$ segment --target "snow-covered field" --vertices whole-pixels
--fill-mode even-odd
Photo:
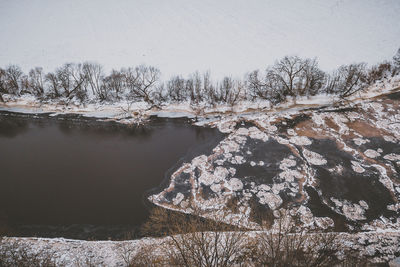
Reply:
[[[0,1],[0,66],[19,64],[25,72],[35,66],[43,66],[45,71],[52,71],[63,63],[90,60],[105,65],[107,71],[125,66],[135,66],[142,63],[153,65],[161,69],[164,80],[175,74],[188,74],[197,70],[201,71],[210,70],[214,78],[220,78],[225,75],[241,76],[247,72],[258,68],[262,69],[285,55],[296,54],[303,57],[318,57],[322,69],[329,71],[341,65],[356,62],[367,62],[373,64],[384,59],[390,59],[400,46],[400,0],[285,0],[281,1],[263,0],[223,0],[219,1],[207,0],[160,0],[108,1],[80,0],[62,1],[42,0],[36,1],[18,0],[16,1]]]

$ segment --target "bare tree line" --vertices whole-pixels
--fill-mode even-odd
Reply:
[[[239,101],[261,99],[269,100],[273,105],[286,101],[287,97],[310,96],[321,93],[334,94],[344,98],[352,95],[381,79],[391,77],[400,73],[400,48],[391,61],[386,61],[368,68],[365,63],[356,63],[342,66],[331,73],[326,73],[319,68],[317,59],[303,59],[297,56],[286,56],[268,67],[264,71],[256,70],[246,74],[243,80],[226,77],[219,81],[213,81],[209,72],[202,73],[196,72],[185,78],[181,76],[175,76],[164,82],[160,80],[161,72],[155,67],[144,65],[117,70],[113,69],[107,76],[100,64],[88,62],[82,63],[68,63],[58,68],[53,72],[45,73],[41,67],[35,67],[26,75],[18,66],[12,65],[0,69],[0,101],[4,101],[3,94],[9,94],[19,96],[26,94],[35,95],[39,100],[62,99],[70,100],[75,99],[81,102],[90,101],[102,101],[113,102],[125,99],[132,101],[145,101],[152,105],[159,105],[172,102],[190,102],[193,106],[201,103],[209,105],[226,104],[233,105]]]

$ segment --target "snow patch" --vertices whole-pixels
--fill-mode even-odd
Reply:
[[[290,143],[291,143],[302,146],[307,145],[311,145],[312,143],[312,141],[308,138],[305,136],[294,136],[289,139]]]
[[[352,165],[353,172],[354,171],[358,173],[364,173],[365,171],[365,169],[360,165],[361,164],[355,161],[351,161]]]
[[[370,158],[374,158],[372,159],[379,157],[380,155],[380,153],[376,151],[371,149],[366,149],[368,150],[364,151],[364,155],[365,155]]]
[[[325,158],[321,155],[315,152],[308,150],[304,148],[303,149],[303,154],[306,159],[310,164],[315,165],[323,165],[327,164],[327,162]]]
[[[229,188],[233,191],[239,191],[243,189],[243,184],[240,179],[235,178],[233,178],[229,180],[228,183]]]
[[[391,153],[392,154],[385,155],[383,158],[387,160],[394,161],[400,161],[400,156],[399,154]]]

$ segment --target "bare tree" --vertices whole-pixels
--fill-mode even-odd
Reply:
[[[325,81],[326,75],[323,71],[318,68],[318,64],[316,58],[312,59],[307,59],[303,60],[304,68],[299,74],[299,77],[295,86],[295,94],[300,96],[307,95],[315,95],[320,91],[323,86]]]
[[[65,96],[69,96],[71,92],[72,88],[73,80],[72,82],[71,72],[72,64],[70,63],[66,63],[68,64],[65,64],[61,67],[56,70],[56,73],[57,79],[59,82],[60,87],[62,88],[63,92],[62,94]]]
[[[232,78],[230,77],[224,77],[219,87],[219,91],[215,96],[216,100],[219,101],[227,103],[229,98],[231,97],[231,94],[234,89],[234,82]]]
[[[45,75],[45,81],[49,83],[49,93],[52,98],[57,98],[61,96],[60,90],[61,90],[60,82],[57,75],[53,73],[49,73]]]
[[[118,243],[115,248],[117,252],[120,256],[124,262],[126,267],[149,267],[164,266],[168,266],[168,262],[163,255],[158,254],[155,250],[155,246],[153,245],[142,244],[138,246],[133,246],[127,242],[122,243]]]
[[[273,84],[280,91],[279,94],[285,96],[289,95],[295,97],[305,95],[316,94],[322,86],[325,75],[318,67],[316,59],[302,59],[296,56],[286,56],[267,70],[267,79],[274,81]]]
[[[249,244],[249,257],[255,266],[274,266],[278,267],[291,266],[331,266],[339,263],[336,253],[340,250],[336,242],[336,234],[312,233],[308,233],[296,227],[296,219],[291,216],[288,212],[281,211],[278,218],[276,218],[273,226],[270,230],[262,224],[263,230],[256,235]]]
[[[102,85],[103,78],[104,76],[103,72],[103,68],[100,64],[87,62],[82,65],[82,70],[85,78],[92,91],[93,95],[97,96],[100,100],[106,100],[108,97],[108,87]]]
[[[325,85],[324,91],[328,93],[335,94],[339,95],[342,99],[350,96],[364,89],[366,83],[368,82],[365,68],[367,64],[363,63],[357,63],[359,64],[344,65],[340,67],[335,71],[329,75],[327,75],[327,79]]]
[[[19,80],[19,93],[22,94],[33,94],[32,88],[31,88],[29,79],[28,75],[22,74]]]
[[[133,93],[131,92],[134,92],[138,82],[138,76],[135,70],[136,69],[129,67],[131,68],[125,68],[121,69],[121,72],[123,76],[124,84],[127,89],[132,96]]]
[[[389,62],[382,62],[382,63],[375,65],[372,66],[367,72],[365,76],[366,76],[366,83],[368,84],[372,84],[378,81],[379,80],[387,78],[392,76],[395,75],[395,67]]]
[[[397,51],[397,52],[393,58],[393,60],[396,70],[396,74],[400,73],[400,47]]]
[[[153,100],[156,106],[160,106],[165,103],[166,103],[169,98],[168,95],[168,91],[167,93],[166,87],[164,83],[160,83],[153,88],[155,88],[153,92]]]
[[[191,83],[186,81],[182,77],[178,76],[173,76],[167,83],[167,87],[168,95],[172,101],[177,102],[181,102],[187,100],[190,92],[187,90],[190,90]]]
[[[246,79],[247,88],[252,96],[255,98],[260,98],[268,100],[273,104],[276,104],[283,101],[285,98],[284,91],[282,88],[280,80],[276,78],[276,73],[271,70],[267,70],[266,75],[260,75],[260,71],[256,70],[247,75],[247,81]]]
[[[124,81],[124,76],[122,72],[123,71],[112,70],[110,75],[104,77],[103,82],[103,86],[106,88],[102,90],[108,90],[114,93],[116,99],[120,99],[124,91],[125,86]]]
[[[185,100],[189,100],[190,98],[191,104],[194,104],[196,102],[195,87],[194,81],[191,76],[185,81],[185,89],[187,93],[186,94],[187,96]]]
[[[6,82],[5,86],[7,92],[12,94],[19,95],[20,93],[20,87],[21,77],[23,76],[23,72],[22,71],[18,66],[14,65],[9,65],[5,70],[6,78]]]
[[[43,71],[43,68],[39,67],[35,67],[34,69],[30,70],[29,75],[29,86],[33,93],[38,96],[42,96],[44,93],[44,83],[45,79]]]
[[[297,82],[298,85],[301,74],[306,68],[306,62],[295,55],[291,57],[287,56],[282,59],[278,61],[269,69],[268,74],[268,78],[275,80],[279,82],[279,91],[280,89],[284,95],[296,96],[295,86]]]
[[[82,101],[87,97],[86,92],[87,88],[86,87],[87,79],[85,74],[82,68],[82,64],[67,63],[61,67],[56,70],[56,74],[59,85],[63,90],[62,95],[70,99],[76,96]]]
[[[341,98],[345,98],[350,96],[364,89],[364,86],[366,77],[365,73],[366,63],[359,63],[357,64],[352,64],[339,67],[337,74],[337,78],[336,91],[340,96]]]
[[[252,96],[256,98],[269,99],[269,93],[266,87],[266,84],[260,76],[259,70],[255,70],[255,71],[249,73],[246,77],[246,83],[248,91],[252,94]]]
[[[156,68],[151,66],[141,65],[134,69],[130,68],[124,71],[125,78],[125,82],[130,91],[131,97],[138,99],[142,99],[147,102],[154,105],[155,103],[153,97],[154,89],[160,77],[160,71]]]
[[[254,96],[269,100],[273,103],[278,103],[284,100],[286,96],[291,96],[293,97],[307,95],[315,95],[320,91],[324,84],[326,77],[325,73],[318,68],[318,64],[316,59],[302,59],[296,56],[286,56],[267,69],[264,75],[260,75],[258,70],[254,71],[247,75],[246,83],[249,90]]]
[[[150,219],[146,227],[148,231],[164,233],[163,234],[168,237],[162,247],[162,253],[167,257],[168,265],[179,266],[231,266],[241,260],[241,256],[243,255],[246,235],[244,231],[239,231],[235,226],[237,222],[230,221],[231,225],[220,223],[215,219],[205,220],[198,214],[195,216],[189,216],[176,213],[172,213],[160,208],[156,208],[151,212]]]
[[[211,77],[209,70],[202,75],[202,80],[203,88],[202,90],[206,100],[208,100],[209,103],[214,105],[215,103],[215,87],[212,82]]]
[[[340,79],[340,77],[337,70],[328,75],[327,73],[326,77],[326,81],[323,89],[321,90],[324,91],[325,93],[332,94],[336,94],[338,93],[338,89],[337,87],[339,83]]]
[[[216,91],[214,96],[215,100],[219,102],[223,102],[231,105],[232,106],[238,101],[243,88],[241,81],[235,80],[234,80],[230,77],[224,77],[219,87],[219,91]]]
[[[197,104],[204,100],[203,99],[202,81],[201,76],[199,72],[195,72],[195,73],[190,75],[189,80],[190,78],[192,86],[191,95],[191,101],[196,104]]]
[[[87,92],[88,85],[89,83],[87,73],[85,72],[84,65],[80,63],[76,64],[72,64],[71,67],[71,73],[73,84],[73,88],[68,97],[68,98],[72,99],[73,97],[77,97],[82,103],[88,97]]]
[[[234,80],[230,77],[225,77],[220,84],[214,84],[211,80],[209,72],[204,73],[202,76],[197,72],[191,75],[186,80],[180,76],[174,76],[166,83],[167,93],[168,97],[173,101],[178,102],[186,101],[190,100],[192,104],[197,104],[206,99],[210,104],[225,103],[232,105],[238,101],[243,89],[243,84],[239,81]]]
[[[4,100],[2,96],[2,93],[7,93],[6,84],[6,73],[4,69],[0,68],[0,101],[3,102],[4,102]]]

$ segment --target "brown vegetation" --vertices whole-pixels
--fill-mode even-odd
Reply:
[[[207,267],[228,266],[319,266],[367,266],[368,260],[357,252],[351,250],[342,245],[336,233],[315,233],[305,232],[298,226],[296,218],[283,211],[274,215],[273,223],[265,218],[260,221],[263,231],[250,232],[235,226],[238,222],[232,221],[228,224],[195,216],[176,213],[159,208],[155,208],[152,212],[150,219],[143,230],[163,237],[157,242],[144,240],[136,245],[128,241],[117,243],[115,249],[119,256],[119,260],[127,266],[203,266]],[[56,257],[52,249],[43,249],[33,250],[26,242],[4,238],[0,240],[0,266],[56,266]],[[77,258],[73,263],[77,266],[95,266],[96,259],[91,257]],[[227,221],[228,217],[223,218]]]
[[[367,260],[359,255],[358,252],[349,250],[342,246],[335,233],[308,233],[300,230],[296,225],[296,219],[283,211],[274,221],[273,227],[269,221],[262,221],[263,231],[251,232],[243,231],[238,228],[234,231],[228,226],[212,220],[205,220],[198,217],[173,215],[162,209],[157,208],[152,211],[152,215],[147,225],[147,230],[152,229],[163,232],[167,238],[163,239],[158,246],[150,245],[143,245],[136,249],[126,244],[118,247],[126,266],[241,266],[361,266],[366,266]]]
[[[54,259],[54,253],[51,253],[47,250],[41,250],[34,252],[26,243],[14,240],[7,240],[3,237],[0,237],[0,266],[8,267],[9,266],[28,267],[35,266],[42,267],[46,267],[57,266]]]

